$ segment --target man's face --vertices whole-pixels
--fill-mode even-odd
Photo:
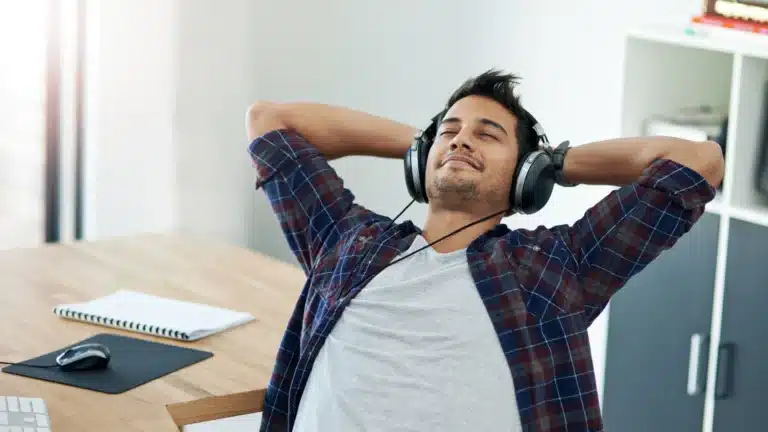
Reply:
[[[427,165],[427,194],[430,202],[452,210],[470,210],[479,203],[498,208],[491,211],[500,211],[509,206],[508,200],[512,179],[517,162],[518,146],[515,133],[517,120],[505,107],[492,99],[479,96],[469,96],[458,101],[447,112],[438,128],[436,138],[428,156]]]

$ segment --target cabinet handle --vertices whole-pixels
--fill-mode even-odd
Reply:
[[[695,333],[691,335],[690,344],[688,372],[687,393],[690,397],[702,393],[700,374],[701,364],[701,355],[704,350],[705,336],[699,333]]]
[[[731,343],[724,343],[719,346],[717,364],[717,374],[715,386],[715,399],[721,400],[727,398],[731,395],[733,384],[733,377],[735,350],[735,344]]]

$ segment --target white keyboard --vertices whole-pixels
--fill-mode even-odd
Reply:
[[[39,398],[8,396],[0,396],[0,432],[52,432],[46,405],[43,399]]]

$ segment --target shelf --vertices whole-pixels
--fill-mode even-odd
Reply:
[[[694,107],[709,106],[720,112],[727,112],[731,102],[731,90],[733,82],[734,56],[726,53],[690,49],[685,47],[647,40],[628,38],[625,55],[622,112],[622,136],[641,136],[647,134],[646,123],[651,118],[679,113],[683,109]]]
[[[716,107],[728,116],[728,130],[725,153],[726,157],[724,188],[706,208],[707,212],[768,226],[768,97],[768,37],[723,29],[689,34],[685,32],[686,26],[636,29],[628,35],[624,68],[624,83],[622,113],[622,136],[645,135],[647,119],[679,111],[687,107],[706,105]],[[759,180],[764,182],[763,192],[758,189]]]
[[[655,134],[680,137],[698,141],[715,140],[721,143],[724,121],[727,115],[727,134],[725,138],[725,178],[714,200],[707,204],[704,215],[668,254],[660,257],[651,272],[641,272],[633,283],[639,288],[631,299],[613,299],[628,309],[620,311],[611,306],[609,329],[617,341],[615,348],[608,347],[607,359],[626,351],[619,342],[636,339],[632,333],[644,316],[628,317],[623,312],[645,307],[651,312],[658,308],[658,296],[643,290],[672,287],[675,294],[667,300],[685,305],[685,316],[674,318],[676,332],[670,339],[670,355],[649,356],[645,364],[677,365],[673,373],[678,381],[685,380],[688,360],[695,357],[705,364],[699,384],[701,391],[693,400],[682,391],[660,404],[655,385],[647,387],[639,398],[641,412],[657,412],[672,406],[667,412],[677,430],[716,430],[744,415],[740,413],[727,417],[721,413],[730,409],[717,400],[715,388],[719,368],[710,366],[722,361],[721,342],[734,342],[734,315],[741,324],[748,325],[750,316],[737,310],[738,300],[759,316],[759,302],[742,301],[745,293],[757,292],[766,270],[754,265],[768,250],[768,159],[768,36],[700,26],[635,28],[626,38],[621,126],[623,136]],[[676,125],[689,127],[647,129],[647,119],[701,105],[716,107],[716,112],[707,119],[706,129],[694,126],[695,120],[683,119]],[[616,424],[633,416],[638,410],[636,386],[616,378],[612,397],[606,389]],[[688,345],[692,334],[706,335],[707,341],[698,356],[691,357]],[[759,406],[759,388],[748,396],[750,406]],[[646,376],[653,376],[655,368],[639,371]],[[760,187],[761,173],[766,173],[765,187]],[[697,150],[690,146],[691,158],[696,159]],[[749,424],[759,424],[758,415]],[[755,365],[762,366],[759,358],[754,358]]]
[[[691,24],[692,25],[669,26],[648,26],[632,29],[628,35],[633,38],[663,43],[670,45],[733,54],[739,54],[768,59],[768,36],[710,26]]]
[[[732,218],[752,223],[763,226],[768,227],[768,208],[754,207],[732,207],[730,210],[730,215]]]

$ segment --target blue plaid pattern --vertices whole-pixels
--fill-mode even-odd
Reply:
[[[612,191],[571,226],[511,230],[500,224],[475,240],[468,248],[467,257],[476,286],[496,330],[514,382],[523,431],[601,431],[603,427],[587,331],[612,296],[631,278],[677,241],[696,222],[715,195],[714,189],[695,171],[669,160],[656,160],[634,184]],[[307,278],[283,337],[265,399],[261,431],[291,431],[300,400],[316,356],[350,300],[397,255],[407,250],[420,231],[411,221],[390,225],[391,219],[361,207],[322,155],[301,135],[289,130],[274,130],[250,142],[249,151],[259,177],[255,186],[264,190],[288,242]]]

